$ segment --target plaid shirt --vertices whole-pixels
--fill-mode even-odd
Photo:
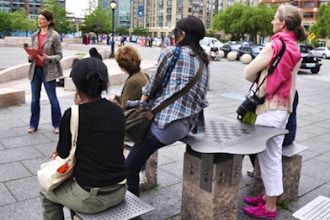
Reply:
[[[143,94],[154,100],[153,109],[169,98],[176,92],[182,90],[194,77],[198,71],[200,63],[196,56],[192,56],[193,52],[189,47],[182,47],[180,55],[177,62],[165,87],[161,89],[161,85],[167,70],[171,64],[171,60],[175,51],[175,47],[168,47],[160,55],[155,73],[151,76],[148,84],[143,89]],[[155,116],[154,121],[158,127],[162,129],[175,120],[182,120],[188,126],[189,130],[195,133],[204,132],[205,128],[203,110],[208,106],[208,102],[206,99],[206,94],[208,90],[209,72],[209,68],[205,66],[201,77],[189,91],[173,103],[165,108]]]

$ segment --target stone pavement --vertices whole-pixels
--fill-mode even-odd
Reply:
[[[29,122],[30,110],[29,82],[26,78],[6,83],[1,83],[0,87],[13,87],[27,90],[26,104],[0,109],[0,219],[13,220],[19,219],[36,220],[42,219],[41,212],[41,204],[38,196],[39,186],[36,174],[40,164],[48,160],[49,153],[55,148],[58,136],[54,134],[50,121],[50,106],[44,91],[42,97],[40,126],[37,132],[29,135],[26,131]],[[299,191],[299,197],[297,201],[289,204],[289,210],[279,210],[279,220],[294,219],[291,214],[320,195],[330,197],[330,112],[329,95],[330,97],[329,74],[330,60],[323,60],[323,65],[319,74],[313,75],[308,72],[302,72],[298,76],[297,86],[300,97],[300,102],[298,106],[298,128],[296,142],[309,147],[306,151],[302,152],[303,160]],[[179,142],[159,150],[158,159],[158,187],[141,195],[142,199],[152,205],[155,210],[142,216],[145,220],[174,219],[180,219],[183,161],[184,145]],[[232,119],[236,118],[235,112],[250,84],[242,76],[245,65],[237,61],[228,61],[224,59],[220,62],[213,62],[209,65],[211,70],[210,89],[208,96],[210,106],[205,110],[206,114],[220,115]],[[243,202],[242,198],[250,193],[252,179],[248,177],[246,171],[252,168],[246,156],[243,163],[238,220],[252,219],[242,213]],[[135,44],[131,44],[137,47],[145,63],[156,63],[160,50],[159,48],[141,48]],[[57,90],[62,112],[73,104],[74,92],[65,91],[60,86]],[[120,92],[122,85],[114,85],[109,88],[109,94]],[[105,59],[109,70],[117,65],[114,60]],[[70,219],[67,213],[66,218]]]

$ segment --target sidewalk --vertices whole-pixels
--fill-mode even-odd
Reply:
[[[6,83],[1,83],[0,87],[8,87],[26,89],[26,104],[0,109],[0,207],[1,219],[11,220],[26,219],[41,220],[41,203],[38,196],[39,186],[36,174],[40,164],[48,160],[49,153],[55,148],[58,136],[54,134],[50,121],[50,109],[49,102],[45,93],[42,94],[40,127],[36,133],[29,134],[25,131],[28,126],[30,111],[30,88],[28,79],[24,79]],[[289,210],[279,210],[279,220],[293,220],[292,213],[320,195],[330,197],[330,103],[330,87],[328,81],[321,80],[327,73],[328,69],[325,64],[318,75],[313,75],[305,73],[298,75],[297,87],[300,95],[300,101],[298,107],[298,128],[296,142],[309,147],[306,151],[302,152],[303,158],[303,164],[299,190],[299,199],[295,202],[289,204]],[[159,150],[158,158],[158,187],[141,195],[142,199],[153,206],[155,210],[142,216],[145,220],[180,219],[183,161],[184,145],[179,142]],[[231,62],[224,59],[220,62],[211,62],[210,67],[211,71],[210,90],[207,96],[210,104],[204,114],[220,115],[231,119],[236,119],[235,110],[241,102],[240,97],[249,89],[249,83],[245,81],[242,74],[245,66],[239,62]],[[238,220],[250,220],[242,211],[243,205],[242,198],[250,193],[251,177],[247,177],[247,170],[252,169],[247,157],[245,157],[243,163]],[[138,48],[144,61],[142,66],[156,62],[160,51],[159,48],[140,48],[135,44],[131,44]],[[62,112],[73,104],[74,92],[65,91],[60,86],[57,90]],[[115,69],[117,65],[113,59],[104,59],[109,71]],[[112,85],[109,90],[108,94],[117,94],[121,91],[122,85]],[[324,60],[323,63],[330,66],[330,60]],[[220,220],[224,219],[219,216]]]

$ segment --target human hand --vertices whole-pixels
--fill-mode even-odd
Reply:
[[[31,60],[35,59],[35,57],[31,55],[28,55],[28,61],[33,61]]]
[[[41,54],[43,55],[38,55],[38,59],[39,59],[44,62],[47,61],[45,62],[49,62],[51,59],[51,57],[45,54]]]
[[[115,95],[110,95],[108,98],[109,101],[114,101],[115,99]]]
[[[52,152],[49,156],[49,158],[51,158],[55,160],[56,156],[58,156],[58,154],[56,150],[52,151]]]

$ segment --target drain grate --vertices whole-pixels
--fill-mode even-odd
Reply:
[[[300,209],[293,213],[293,217],[294,217],[300,220],[329,220],[330,218],[330,198],[329,198],[322,196],[318,196],[318,197]]]

